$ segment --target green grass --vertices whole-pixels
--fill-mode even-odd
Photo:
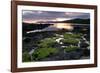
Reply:
[[[77,39],[72,38],[70,39],[64,39],[61,41],[65,44],[70,44],[75,45],[73,44],[78,44],[79,40]]]
[[[29,56],[28,52],[24,52],[22,55],[23,58],[22,59],[23,62],[27,62],[31,61],[30,54]]]
[[[42,59],[50,55],[51,54],[56,54],[58,51],[58,49],[53,47],[53,45],[55,45],[56,44],[55,37],[53,38],[54,37],[50,38],[46,38],[42,40],[41,39],[39,45],[38,43],[38,48],[32,55],[35,60],[37,60]]]
[[[38,49],[32,54],[33,58],[37,59],[36,60],[45,58],[51,54],[56,54],[58,51],[58,49],[54,48],[40,48]]]
[[[76,50],[80,48],[76,46],[69,46],[63,49],[67,52],[71,52]]]
[[[67,38],[81,38],[82,34],[81,33],[77,34],[69,34],[65,33],[64,36],[65,40]]]
[[[48,38],[41,40],[39,45],[38,43],[39,48],[40,47],[45,47],[43,48],[48,47],[52,47],[55,43],[56,45],[56,42],[54,38]]]

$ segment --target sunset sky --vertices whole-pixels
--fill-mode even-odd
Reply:
[[[34,23],[36,23],[42,21],[46,21],[44,22],[49,21],[60,21],[72,19],[76,18],[80,18],[85,19],[90,18],[90,14],[88,13],[72,12],[61,12],[47,11],[36,11],[32,10],[34,11],[30,10],[32,11],[27,10],[23,10],[22,13],[22,18],[23,22]]]

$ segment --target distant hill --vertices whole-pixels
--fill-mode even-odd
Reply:
[[[69,20],[59,21],[44,21],[46,22],[42,21],[37,22],[39,23],[48,23],[46,24],[55,23],[71,23],[84,24],[90,24],[90,19],[83,19],[78,18]]]
[[[72,23],[85,24],[90,24],[90,19],[77,19],[79,18],[75,19],[63,21],[63,23]]]
[[[29,31],[38,29],[42,29],[51,25],[53,24],[41,24],[29,23],[22,23],[23,25],[23,30]]]

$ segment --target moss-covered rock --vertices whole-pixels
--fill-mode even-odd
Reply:
[[[55,48],[40,48],[36,50],[32,55],[35,60],[36,58],[36,60],[45,58],[52,54],[56,54],[59,50]]]
[[[23,58],[22,59],[23,62],[30,62],[31,60],[31,58],[29,54],[27,53],[29,52],[24,52],[22,55]]]
[[[67,46],[69,47],[65,47],[64,50],[66,52],[71,52],[76,50],[80,48],[76,46]]]

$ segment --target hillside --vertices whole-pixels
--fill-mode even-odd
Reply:
[[[62,21],[65,23],[72,23],[85,24],[90,24],[90,19],[74,19],[70,20]]]

